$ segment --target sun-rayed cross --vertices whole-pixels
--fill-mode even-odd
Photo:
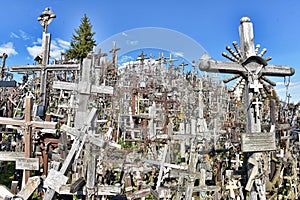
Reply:
[[[230,54],[223,52],[222,55],[233,62],[228,62],[216,61],[212,60],[206,55],[202,56],[202,61],[200,65],[200,69],[205,71],[225,73],[231,73],[235,75],[223,81],[226,83],[233,80],[237,80],[233,86],[234,87],[229,90],[233,91],[245,80],[249,81],[250,84],[252,84],[252,88],[256,93],[260,91],[263,95],[265,91],[270,92],[267,86],[267,83],[274,87],[276,84],[265,76],[292,76],[295,72],[293,68],[286,66],[280,66],[266,63],[272,59],[270,56],[263,59],[264,54],[268,51],[265,47],[260,53],[260,46],[261,45],[257,44],[254,49],[254,44],[253,25],[248,17],[244,17],[240,20],[241,24],[239,28],[240,34],[240,48],[235,40],[232,44],[235,50],[233,50],[230,46],[226,46],[226,49]]]

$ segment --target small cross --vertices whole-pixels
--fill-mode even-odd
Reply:
[[[238,189],[238,185],[237,187],[236,182],[238,181],[234,180],[230,180],[229,183],[229,185],[226,185],[226,189],[230,191],[230,197],[234,199],[235,199],[235,194],[234,189]]]
[[[257,79],[253,81],[254,82],[250,84],[250,88],[254,89],[254,92],[258,93],[259,91],[259,89],[263,88],[263,85],[260,83],[259,82]]]
[[[262,102],[258,101],[258,98],[257,98],[254,100],[256,101],[251,103],[255,105],[256,115],[256,117],[259,118],[260,114],[259,109],[260,111],[259,106],[260,105],[262,105]]]

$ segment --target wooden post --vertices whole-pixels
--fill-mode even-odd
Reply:
[[[31,121],[31,116],[32,98],[30,97],[26,97],[25,104],[25,129],[24,133],[25,145],[25,157],[30,158],[32,153],[32,134],[31,129],[33,129],[29,125]],[[25,170],[25,183],[27,183],[28,179],[29,178],[31,173],[29,170]]]

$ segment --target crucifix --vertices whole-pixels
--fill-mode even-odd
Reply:
[[[199,66],[200,70],[209,72],[230,73],[234,74],[233,78],[228,79],[229,81],[237,79],[236,87],[244,81],[245,87],[244,97],[245,99],[245,107],[247,108],[246,125],[246,130],[249,135],[253,134],[264,135],[261,133],[260,112],[259,101],[262,95],[262,88],[269,92],[266,87],[266,82],[274,87],[274,83],[265,76],[278,76],[280,77],[291,76],[295,73],[294,69],[288,66],[276,65],[268,64],[267,61],[271,60],[271,57],[263,58],[262,56],[266,53],[267,49],[263,49],[259,54],[260,45],[256,45],[254,49],[254,42],[253,25],[249,17],[242,17],[240,21],[239,31],[240,39],[240,48],[236,42],[233,42],[233,44],[235,51],[229,46],[225,47],[231,55],[224,53],[221,54],[233,62],[217,61],[213,60],[206,55],[202,56],[202,60]],[[246,159],[258,160],[261,154],[262,153],[246,153]],[[247,188],[250,192],[250,199],[257,199],[258,193],[252,186]],[[262,149],[243,149],[244,152],[258,152]],[[248,167],[248,174],[251,174],[252,169]],[[271,135],[275,144],[275,134]],[[250,142],[256,137],[250,136]],[[261,143],[262,147],[264,147],[265,143]],[[256,102],[252,101],[256,98]]]
[[[146,56],[148,55],[143,53],[145,52],[143,50],[142,53],[138,56],[137,60],[139,60],[143,68],[144,64],[144,60],[149,58],[145,57]]]
[[[26,97],[25,104],[25,118],[22,120],[16,120],[16,119],[0,117],[0,124],[18,126],[24,127],[25,150],[25,157],[27,158],[31,158],[32,156],[32,129],[33,127],[37,128],[54,129],[56,128],[57,123],[55,122],[34,121],[33,122],[31,118],[32,114],[32,98],[30,97]],[[30,170],[26,170],[25,173],[25,183],[26,183],[30,175]]]
[[[117,62],[118,58],[116,54],[116,52],[120,50],[120,48],[117,48],[116,43],[115,41],[114,44],[113,49],[112,49],[109,51],[112,55],[112,60],[113,68],[116,70],[118,66],[116,65],[118,65]]]
[[[49,65],[50,48],[51,38],[51,34],[47,32],[48,28],[48,26],[56,16],[50,9],[51,8],[46,8],[44,12],[39,16],[38,20],[43,27],[42,44],[42,59],[39,55],[35,60],[41,61],[41,65],[35,65],[17,66],[13,66],[9,69],[13,72],[36,71],[40,71],[40,101],[42,105],[42,106],[46,106],[48,104],[46,103],[47,97],[47,81],[48,83],[47,76],[49,71],[62,71],[79,70],[79,64],[61,65]]]
[[[182,62],[182,63],[177,66],[182,68],[182,75],[184,75],[184,72],[185,68],[184,70],[185,66],[189,65],[183,61]]]
[[[4,54],[0,55],[1,60],[2,59],[0,71],[0,87],[16,87],[16,81],[12,80],[6,81],[3,80],[5,76],[9,75],[4,71],[7,70],[3,67],[5,67],[5,62],[8,56],[6,53],[2,53]]]

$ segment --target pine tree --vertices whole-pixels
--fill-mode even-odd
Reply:
[[[96,42],[93,38],[94,34],[95,34],[92,30],[92,26],[88,17],[84,13],[84,17],[81,19],[81,23],[78,29],[75,29],[75,35],[74,33],[72,37],[71,44],[70,42],[71,47],[70,49],[66,51],[66,54],[69,59],[76,59],[81,62],[87,56],[89,52],[93,50],[94,46],[96,46]]]

